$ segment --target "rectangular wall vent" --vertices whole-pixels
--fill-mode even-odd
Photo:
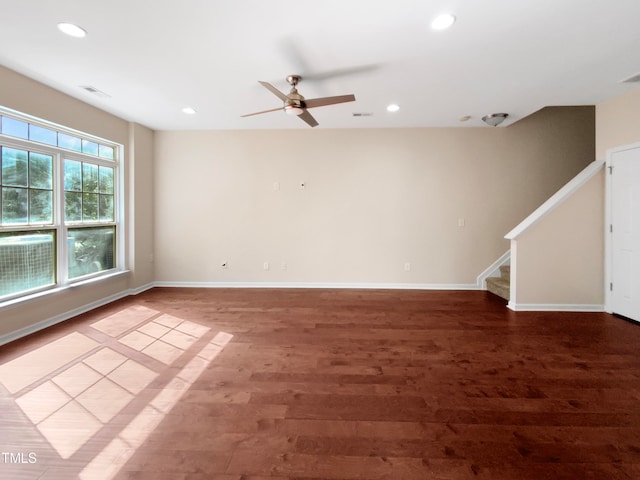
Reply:
[[[83,89],[86,91],[99,97],[105,98],[109,98],[111,96],[104,92],[92,86],[81,86],[79,87]]]

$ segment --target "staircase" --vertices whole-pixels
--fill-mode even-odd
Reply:
[[[508,301],[510,300],[510,265],[504,265],[500,267],[501,277],[490,277],[486,279],[487,290],[492,293],[499,296]]]

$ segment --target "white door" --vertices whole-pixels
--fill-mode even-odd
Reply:
[[[611,240],[611,311],[636,321],[640,321],[640,147],[612,152],[609,161],[611,186],[610,196]]]

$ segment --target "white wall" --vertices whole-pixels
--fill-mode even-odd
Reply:
[[[155,132],[156,281],[171,283],[250,283],[448,286],[475,285],[477,275],[510,247],[502,236],[593,159],[593,107],[547,108],[507,128],[348,130],[226,131]],[[405,262],[411,263],[411,271],[404,271]],[[219,267],[223,261],[229,262],[226,270]],[[269,262],[270,270],[264,271],[263,262]],[[457,226],[462,217],[466,226]]]

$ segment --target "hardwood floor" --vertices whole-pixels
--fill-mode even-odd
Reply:
[[[602,313],[537,313],[508,311],[503,301],[486,292],[420,291],[181,289],[158,288],[117,302],[0,348],[0,477],[11,479],[227,480],[478,479],[640,479],[640,326]]]

